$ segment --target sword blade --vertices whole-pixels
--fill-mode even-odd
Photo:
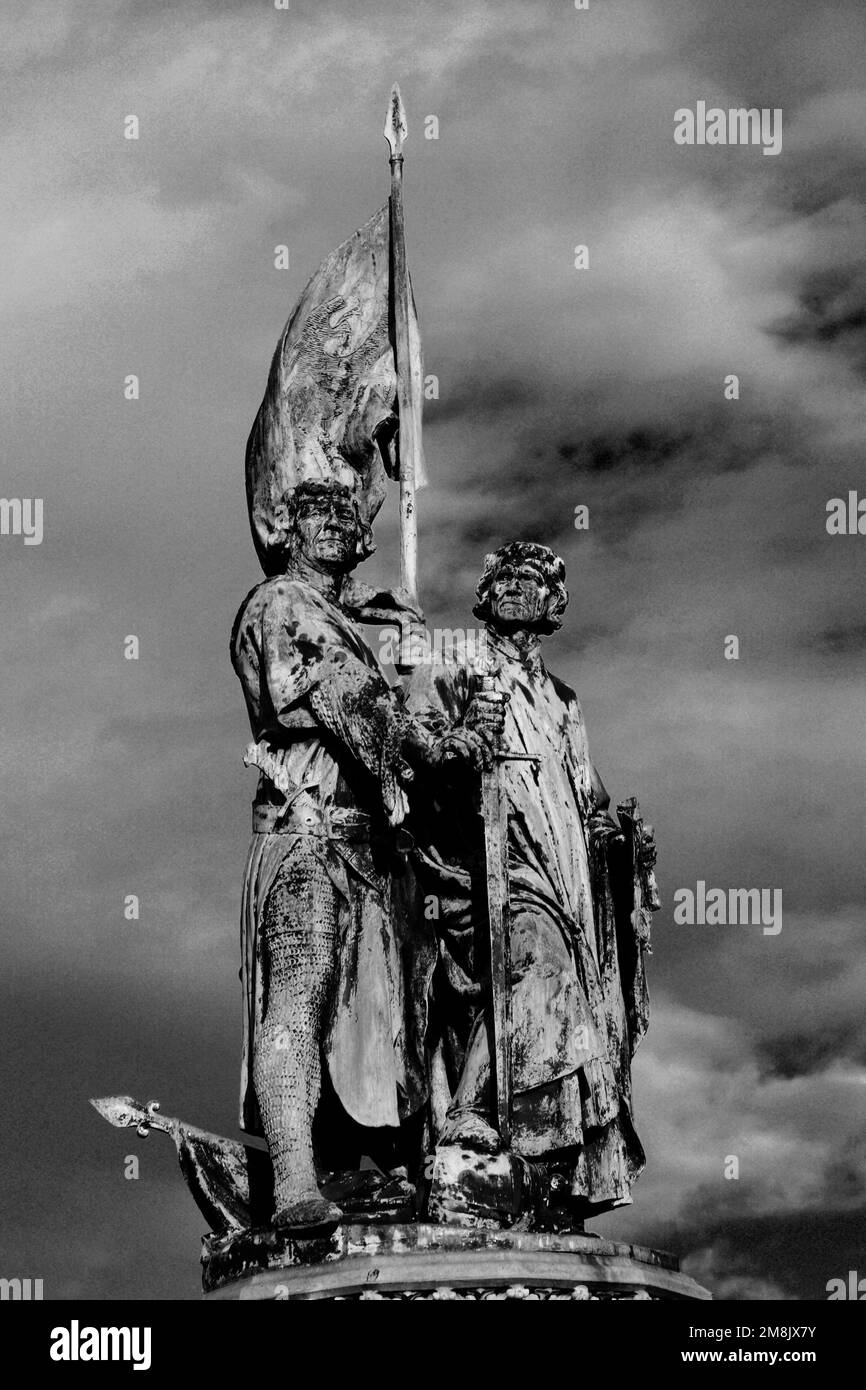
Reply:
[[[502,781],[501,764],[498,759],[492,768],[482,772],[482,808],[485,840],[487,898],[490,937],[493,1047],[493,1077],[495,1089],[497,1125],[503,1144],[508,1145],[511,1139],[512,1103],[510,946],[507,862],[508,827],[506,798]]]

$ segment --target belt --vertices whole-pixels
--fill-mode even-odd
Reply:
[[[358,843],[370,842],[371,834],[370,817],[365,813],[346,808],[331,807],[324,810],[311,804],[306,798],[306,804],[291,803],[288,807],[269,803],[254,803],[252,810],[252,828],[255,833],[272,833],[307,836]]]

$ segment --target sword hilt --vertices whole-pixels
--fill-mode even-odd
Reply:
[[[536,755],[505,750],[495,749],[493,756],[495,762],[520,761],[538,763],[542,760]],[[493,674],[488,672],[480,677],[480,691],[485,694],[498,694]]]

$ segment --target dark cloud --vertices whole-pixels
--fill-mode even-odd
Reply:
[[[851,365],[862,374],[866,366],[866,278],[861,270],[855,275],[843,269],[829,269],[810,274],[798,291],[798,310],[771,330],[782,340],[795,345],[812,344],[832,350],[850,361]],[[866,234],[866,208],[862,208],[861,229]]]
[[[829,1281],[837,1279],[847,1280],[849,1270],[860,1268],[866,1233],[866,1209],[856,1212],[826,1210],[778,1216],[764,1216],[751,1212],[741,1220],[689,1229],[688,1237],[692,1252],[684,1262],[684,1271],[713,1288],[715,1298],[722,1301],[747,1299],[826,1300]]]
[[[866,624],[855,622],[849,625],[832,627],[818,634],[814,639],[817,646],[822,650],[832,654],[859,655],[866,649]]]
[[[830,1201],[843,1198],[847,1205],[866,1208],[866,1135],[859,1133],[851,1136],[838,1150],[831,1153],[826,1166],[826,1190]]]
[[[823,1071],[832,1060],[847,1060],[854,1064],[866,1067],[866,1037],[863,1029],[851,1029],[843,1025],[835,1026],[820,1023],[809,1034],[792,1033],[757,1040],[756,1056],[763,1075],[790,1079]]]

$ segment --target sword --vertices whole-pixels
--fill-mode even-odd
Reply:
[[[493,1043],[492,1071],[495,1088],[497,1128],[504,1147],[511,1143],[513,1095],[511,1035],[512,1030],[509,886],[508,881],[508,801],[503,776],[503,764],[509,761],[525,761],[537,763],[541,760],[534,755],[498,750],[493,755],[492,767],[481,772],[481,806],[484,825],[487,901],[490,939]],[[495,682],[491,676],[481,676],[481,691],[495,691]]]

